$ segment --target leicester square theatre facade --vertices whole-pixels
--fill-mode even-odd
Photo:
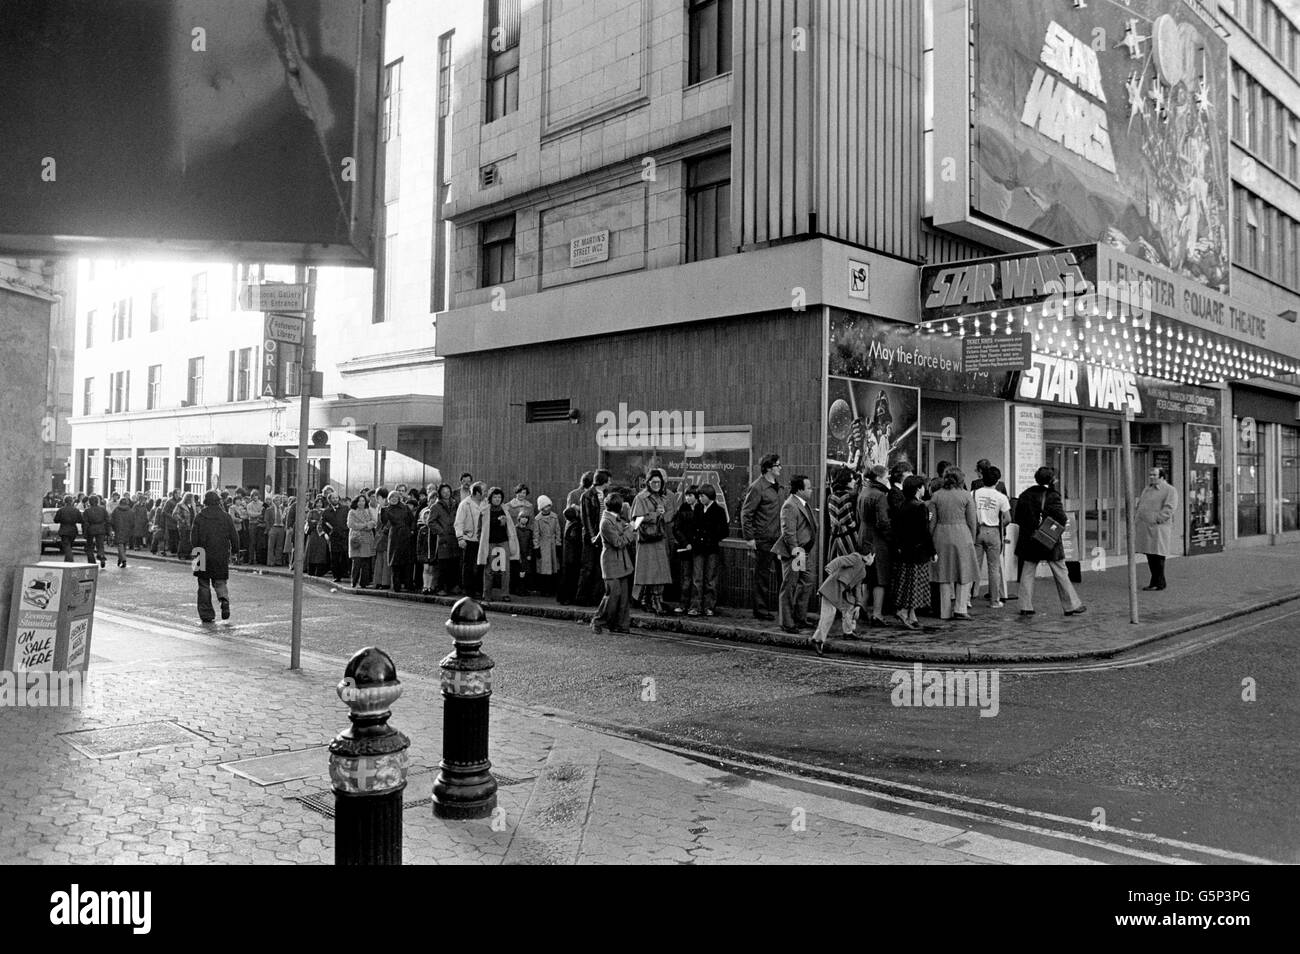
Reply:
[[[1087,5],[1037,0],[935,0],[933,28],[935,63],[969,62],[970,69],[934,69],[928,202],[933,224],[1008,254],[926,267],[920,271],[919,324],[912,325],[829,309],[825,437],[828,472],[843,463],[908,458],[932,475],[939,460],[958,462],[969,472],[982,456],[999,463],[1012,496],[1031,486],[1038,465],[1054,466],[1070,518],[1066,555],[1086,568],[1125,559],[1120,451],[1126,408],[1132,411],[1134,491],[1150,465],[1163,467],[1180,493],[1183,513],[1176,523],[1175,551],[1190,554],[1219,550],[1233,538],[1234,480],[1233,382],[1300,372],[1300,329],[1267,300],[1231,296],[1227,52],[1220,26],[1204,11],[1177,0],[1098,1]]]

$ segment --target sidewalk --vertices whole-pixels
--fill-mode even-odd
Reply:
[[[309,799],[332,811],[325,744],[347,724],[346,710],[334,692],[344,661],[305,654],[303,672],[285,670],[282,652],[221,636],[98,619],[91,644],[92,699],[81,708],[0,708],[0,863],[333,863],[333,821],[298,799]],[[393,707],[392,724],[412,739],[404,834],[405,863],[540,864],[661,863],[1081,863],[1076,856],[839,799],[732,774],[641,743],[575,727],[549,713],[493,699],[490,755],[501,786],[496,820],[445,822],[433,817],[429,797],[441,749],[441,703],[437,682],[398,672],[406,691]],[[270,764],[241,762],[271,755]]]
[[[1129,623],[1127,567],[1085,573],[1076,588],[1088,611],[1080,617],[1064,618],[1051,579],[1037,579],[1035,589],[1037,616],[1019,617],[1019,602],[1011,600],[1000,610],[991,610],[983,600],[974,601],[971,621],[944,621],[922,617],[922,630],[911,632],[899,626],[859,630],[857,640],[842,639],[837,622],[826,652],[891,661],[1003,663],[1057,661],[1114,656],[1121,651],[1300,598],[1300,543],[1173,559],[1167,564],[1168,590],[1139,593],[1140,624]],[[726,640],[804,648],[808,637],[785,634],[775,622],[763,624],[740,610],[721,608],[713,619],[674,617],[660,618],[634,611],[632,625],[645,630],[671,631]],[[514,597],[510,604],[486,602],[488,610],[587,622],[593,609],[559,606],[553,599]],[[365,590],[364,595],[452,605],[455,599]],[[292,577],[288,568],[234,567],[238,571]],[[1148,574],[1143,557],[1138,568],[1139,588],[1147,583]],[[305,578],[314,585],[335,586],[329,579]]]

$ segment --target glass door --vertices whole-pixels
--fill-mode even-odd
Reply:
[[[1083,461],[1083,449],[1081,445],[1074,444],[1048,443],[1046,447],[1047,465],[1055,469],[1057,476],[1056,487],[1063,499],[1063,506],[1068,518],[1067,525],[1075,530],[1076,536],[1080,527],[1084,500]]]
[[[1091,554],[1094,548],[1099,547],[1109,555],[1118,555],[1124,553],[1123,538],[1118,525],[1120,500],[1118,467],[1120,450],[1115,447],[1086,447],[1085,452],[1085,468],[1086,508],[1084,513],[1082,549],[1084,554]]]

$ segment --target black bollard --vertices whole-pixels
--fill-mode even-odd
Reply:
[[[491,764],[488,758],[490,700],[494,661],[479,650],[490,625],[481,606],[466,596],[455,603],[446,626],[455,644],[455,650],[441,661],[441,685],[444,702],[443,755],[433,788],[432,801],[435,816],[446,819],[471,819],[489,817],[497,805],[497,782],[490,771]]]
[[[336,686],[339,697],[349,706],[351,725],[330,743],[330,775],[335,794],[335,865],[398,865],[402,864],[403,798],[407,775],[409,737],[388,725],[391,705],[402,693],[395,666],[388,654],[375,647],[366,647],[352,656],[345,669],[344,679]]]

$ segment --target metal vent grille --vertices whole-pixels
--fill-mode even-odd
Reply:
[[[485,189],[493,186],[499,183],[500,179],[498,166],[495,162],[480,168],[480,188]]]
[[[568,420],[570,409],[570,399],[538,401],[526,402],[526,423],[564,422]]]

